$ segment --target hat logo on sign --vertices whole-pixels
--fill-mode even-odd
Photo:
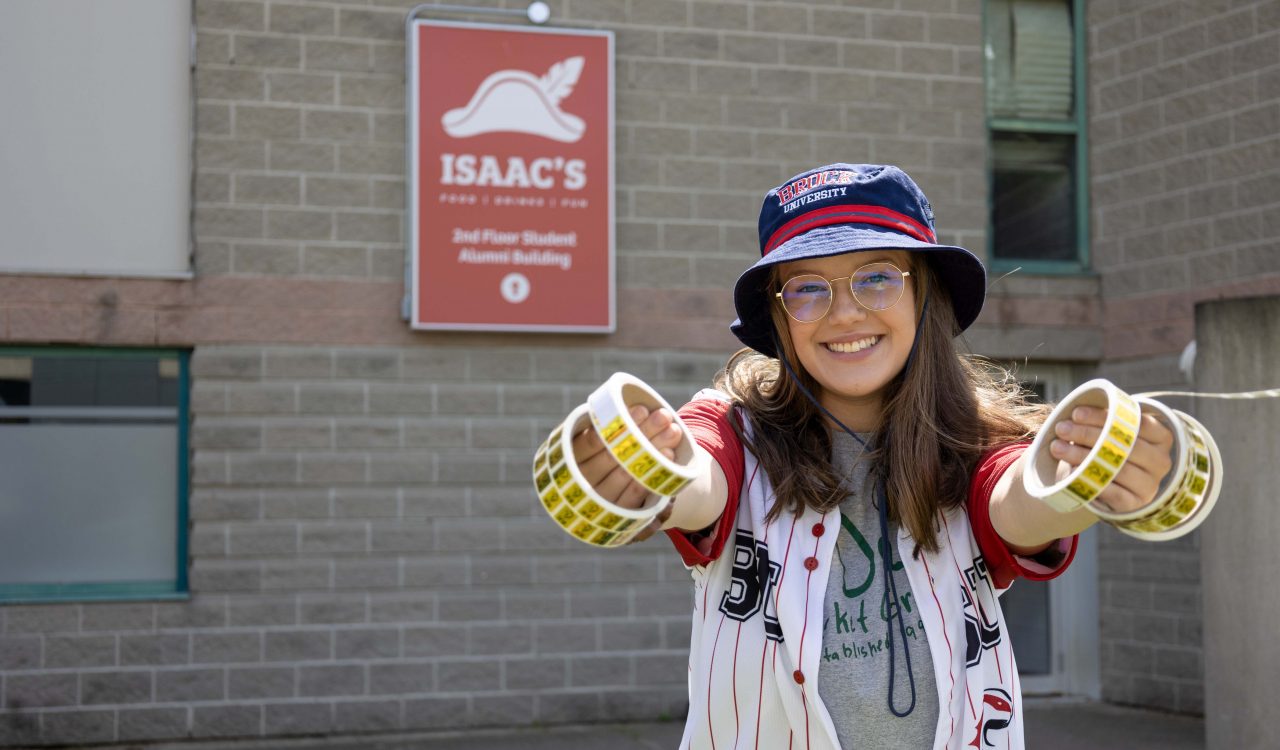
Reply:
[[[441,122],[447,134],[455,138],[464,138],[492,132],[515,132],[531,134],[570,144],[581,139],[587,128],[583,120],[560,109],[559,102],[571,93],[581,74],[585,57],[575,56],[556,63],[541,78],[523,70],[507,69],[490,74],[479,86],[466,106],[450,110],[443,115]]]

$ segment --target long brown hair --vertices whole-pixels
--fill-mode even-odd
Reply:
[[[871,450],[865,456],[873,462],[868,481],[885,483],[890,519],[906,528],[920,549],[937,552],[938,510],[965,504],[970,477],[981,455],[991,447],[1032,437],[1047,414],[1048,408],[1030,403],[1009,372],[979,358],[958,353],[954,339],[958,328],[945,287],[938,283],[927,263],[915,262],[911,278],[917,279],[916,316],[920,320],[915,352],[908,366],[887,384],[881,417]],[[832,426],[777,360],[745,348],[735,353],[715,379],[715,385],[746,410],[752,424],[751,435],[739,434],[771,480],[777,500],[767,513],[771,520],[786,510],[798,514],[808,507],[823,513],[838,506],[846,493],[831,462]],[[789,335],[784,311],[774,304],[770,309],[780,349],[795,375],[809,392],[818,395],[822,387],[802,368]],[[779,280],[773,278],[768,289],[775,292]]]

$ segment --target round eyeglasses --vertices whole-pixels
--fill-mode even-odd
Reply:
[[[852,295],[859,305],[869,310],[878,311],[888,309],[898,302],[904,292],[905,278],[911,274],[887,262],[876,262],[859,267],[851,276],[828,279],[815,274],[802,274],[787,279],[779,292],[775,295],[788,315],[797,322],[806,323],[816,322],[827,314],[831,306],[833,295],[833,284],[847,278]]]

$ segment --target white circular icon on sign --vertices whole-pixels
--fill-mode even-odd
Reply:
[[[522,273],[514,272],[505,276],[500,283],[500,291],[504,299],[510,303],[517,304],[526,300],[530,294],[531,286],[529,280]]]

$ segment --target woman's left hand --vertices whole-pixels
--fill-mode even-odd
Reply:
[[[1142,508],[1154,499],[1162,480],[1172,468],[1171,450],[1175,436],[1167,426],[1149,414],[1140,417],[1139,433],[1128,458],[1111,483],[1102,492],[1098,498],[1114,512],[1128,512]],[[1050,443],[1050,454],[1070,466],[1058,476],[1065,476],[1081,464],[1100,436],[1107,417],[1107,411],[1095,407],[1082,406],[1072,409],[1069,419],[1054,425],[1056,439]]]
[[[1018,471],[1006,471],[996,484],[989,503],[990,518],[996,532],[1016,555],[1032,556],[1044,551],[1052,542],[1077,534],[1098,522],[1100,517],[1084,506],[1063,513],[1056,506],[1028,493],[1023,480],[1026,472],[1035,470],[1029,450],[1017,463]],[[1133,447],[1121,468],[1094,501],[1117,513],[1131,512],[1148,506],[1154,500],[1164,478],[1170,473],[1173,462],[1170,454],[1174,439],[1172,431],[1156,418],[1143,414]],[[1055,424],[1048,448],[1050,455],[1058,461],[1055,482],[1061,482],[1083,464],[1099,439],[1106,423],[1107,411],[1099,407],[1077,406],[1061,421]]]
[[[1105,490],[1097,497],[1116,513],[1136,511],[1155,499],[1162,480],[1175,464],[1170,457],[1170,450],[1174,444],[1174,433],[1155,417],[1143,415],[1138,426],[1138,435],[1128,459]],[[1052,456],[1069,464],[1068,474],[1082,463],[1097,441],[1107,420],[1107,410],[1090,406],[1079,406],[1072,409],[1070,418],[1052,426],[1057,438],[1048,447]]]

